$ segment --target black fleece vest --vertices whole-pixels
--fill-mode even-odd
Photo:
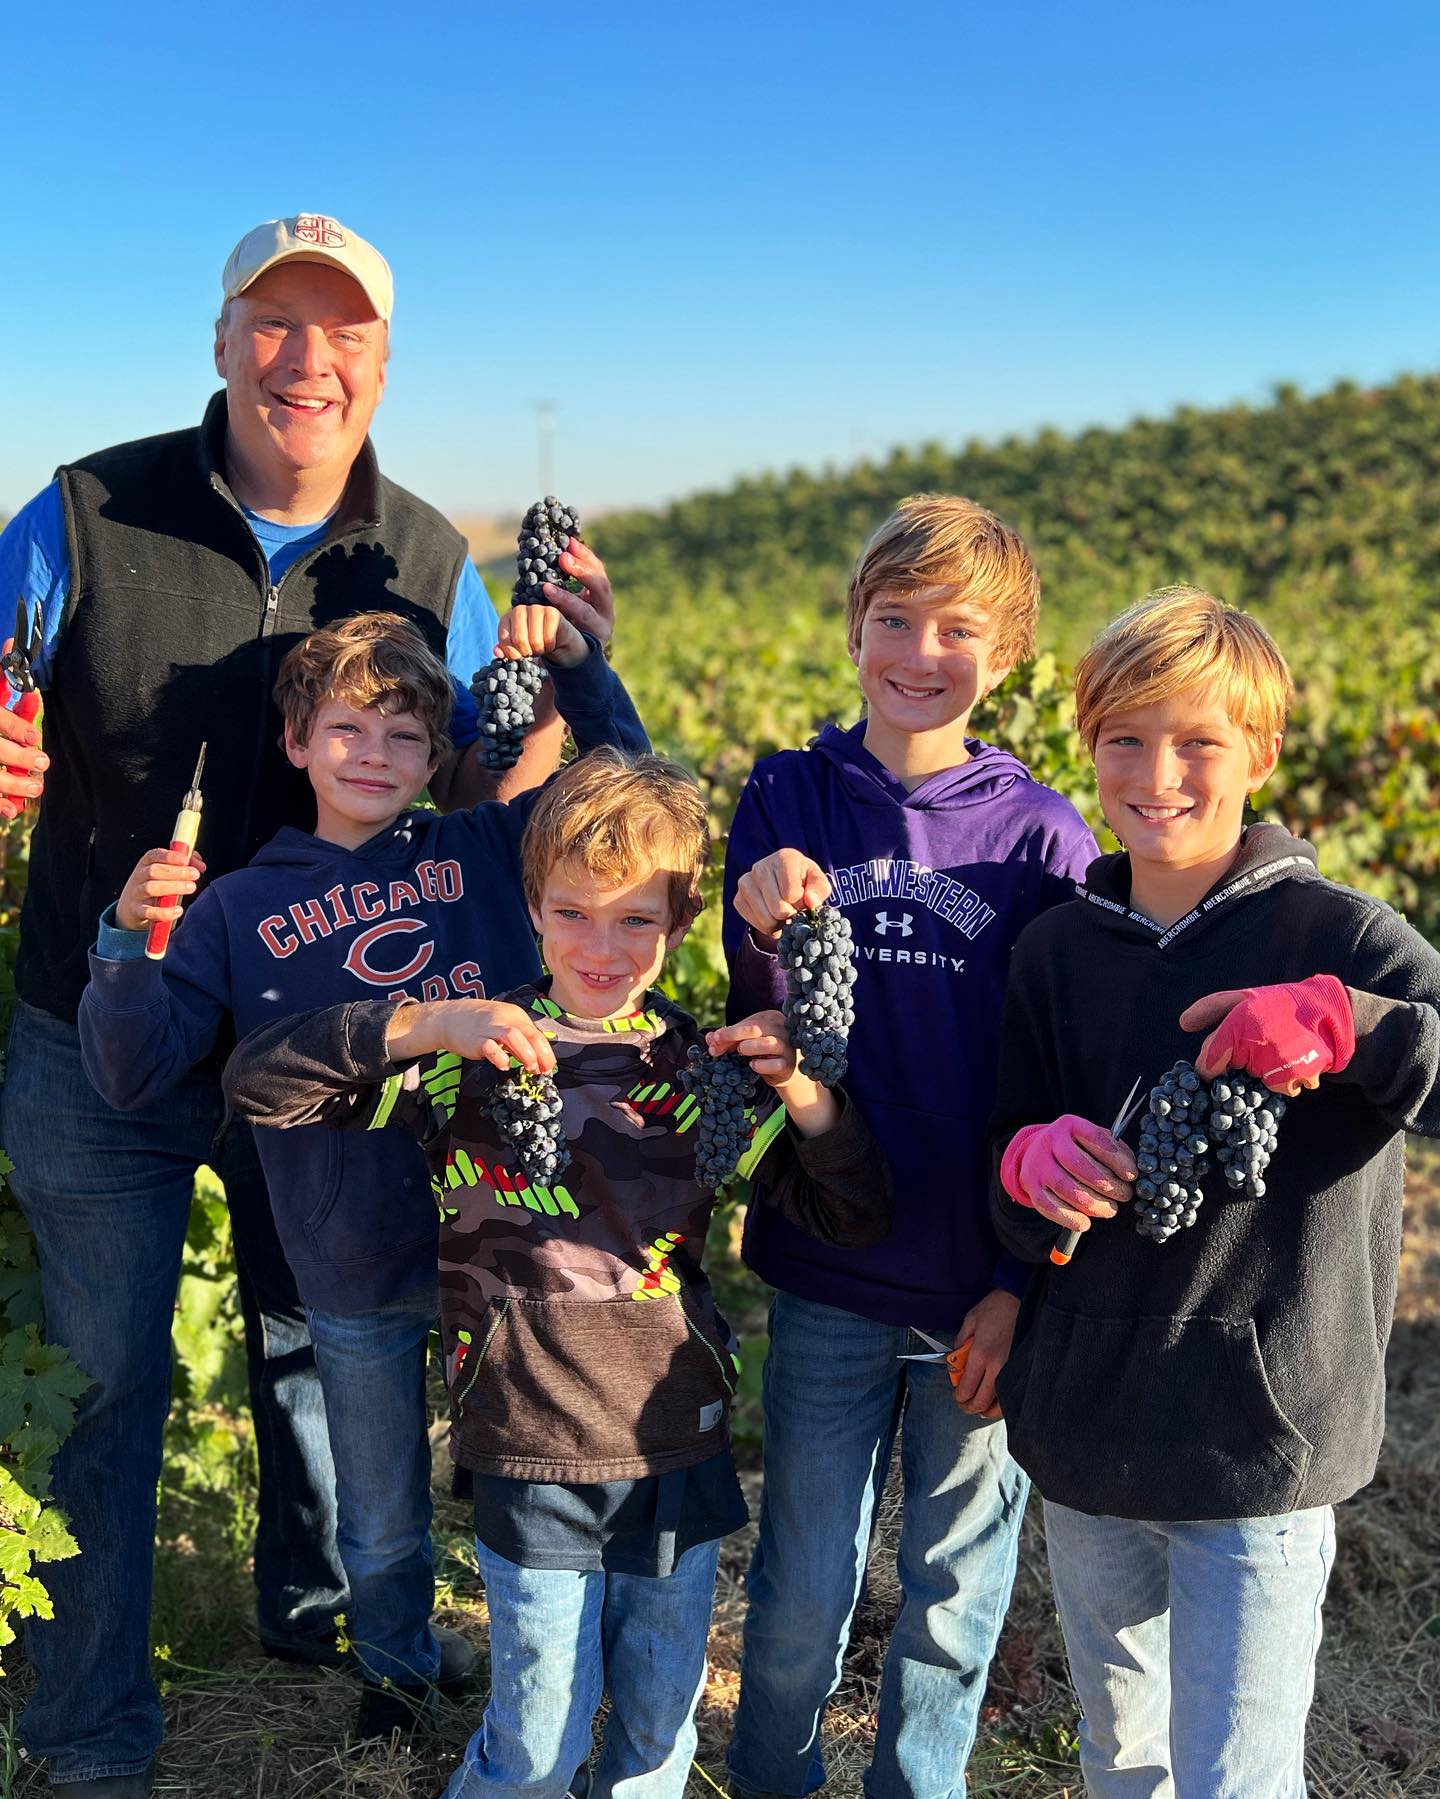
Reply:
[[[141,851],[167,843],[202,740],[208,742],[199,848],[212,878],[243,865],[284,823],[307,827],[313,816],[309,784],[284,758],[271,690],[283,655],[304,633],[360,611],[392,610],[413,621],[440,656],[466,551],[463,539],[438,513],[381,476],[367,440],[325,538],[272,586],[264,554],[223,476],[226,396],[213,396],[201,427],[117,446],[59,469],[71,565],[71,587],[45,702],[44,739],[52,763],[33,840],[15,981],[22,999],[67,1020],[75,1017],[100,912],[117,898]]]

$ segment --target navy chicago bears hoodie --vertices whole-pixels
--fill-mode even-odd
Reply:
[[[1070,897],[1097,849],[1088,828],[1068,800],[1034,780],[1017,757],[973,739],[968,762],[927,777],[912,792],[863,746],[863,722],[851,728],[827,727],[809,750],[779,752],[756,765],[737,807],[726,854],[724,938],[732,975],[731,1018],[780,1002],[785,984],[775,956],[761,950],[733,905],[738,880],[756,861],[782,846],[800,850],[824,868],[854,934],[858,972],[847,1088],[889,1161],[894,1181],[894,1226],[883,1243],[860,1250],[824,1243],[796,1229],[772,1207],[751,1207],[745,1236],[745,1260],[771,1286],[881,1322],[953,1331],[973,1305],[997,1284],[1023,1293],[1029,1270],[1001,1249],[989,1216],[986,1126],[993,1101],[1002,1007],[1012,948],[1022,929],[1041,912]]]
[[[156,1100],[213,1050],[229,1015],[239,1035],[322,1005],[362,999],[485,997],[539,978],[540,962],[522,888],[518,846],[540,788],[506,804],[488,803],[450,815],[411,809],[352,852],[291,827],[281,829],[248,866],[221,877],[197,896],[178,924],[163,964],[143,957],[144,934],[103,926],[78,1016],[83,1056],[91,1080],[108,1103],[125,1110]],[[437,1215],[422,1151],[410,1134],[397,1130],[352,1136],[319,1125],[284,1131],[257,1128],[255,1135],[281,1240],[304,1300],[321,1310],[355,1315],[421,1290],[436,1277]],[[592,655],[576,669],[552,671],[557,704],[583,752],[602,743],[642,752],[649,743],[620,680],[592,645]]]

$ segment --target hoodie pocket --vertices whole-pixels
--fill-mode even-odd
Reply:
[[[728,1439],[727,1418],[735,1376],[729,1352],[700,1308],[688,1307],[682,1294],[654,1300],[498,1300],[469,1319],[454,1314],[448,1302],[444,1331],[460,1460],[524,1478],[585,1481],[624,1478],[700,1459],[702,1451],[722,1448]]]
[[[1264,1515],[1294,1509],[1313,1448],[1284,1413],[1268,1378],[1252,1320],[1203,1316],[1096,1318],[1046,1307],[1000,1382],[1012,1451],[1045,1497],[1090,1513],[1172,1520]]]
[[[421,1154],[412,1136],[398,1129],[352,1134],[322,1126],[300,1127],[315,1134],[319,1146],[315,1163],[322,1176],[302,1228],[313,1259],[333,1266],[378,1260],[437,1238],[438,1217]]]

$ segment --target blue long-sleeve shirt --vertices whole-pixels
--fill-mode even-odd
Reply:
[[[120,932],[104,921],[78,1014],[83,1057],[92,1082],[108,1103],[125,1110],[157,1099],[212,1050],[229,1017],[239,1034],[314,1007],[356,999],[406,995],[423,1001],[503,993],[539,977],[541,967],[521,882],[519,840],[540,788],[507,803],[489,802],[454,815],[410,809],[353,851],[286,826],[247,867],[222,876],[198,895],[177,925],[164,963],[145,959],[143,932]],[[305,1300],[321,1310],[354,1314],[420,1290],[435,1278],[437,1213],[421,1151],[409,1132],[384,1130],[356,1136],[317,1126],[255,1132],[281,1240]],[[582,752],[605,742],[635,752],[650,746],[627,693],[592,639],[590,657],[576,669],[552,669],[556,702]]]

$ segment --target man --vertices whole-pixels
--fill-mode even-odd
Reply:
[[[463,684],[491,652],[497,620],[459,535],[437,513],[380,475],[367,431],[384,389],[393,285],[383,257],[333,218],[310,214],[264,223],[242,239],[225,266],[214,362],[225,383],[197,428],[108,449],[70,465],[0,534],[0,588],[42,608],[46,752],[28,724],[1,710],[0,815],[46,791],[32,842],[0,1137],[15,1166],[11,1182],[38,1239],[49,1340],[63,1344],[92,1382],[55,1465],[55,1489],[82,1553],[45,1571],[57,1616],[26,1631],[37,1682],[21,1735],[64,1799],[136,1799],[150,1792],[162,1721],[147,1652],[156,1489],[169,1391],[169,1332],[195,1167],[212,1161],[230,1197],[261,1479],[255,1565],[262,1645],[285,1660],[332,1660],[335,1614],[346,1602],[335,1542],[333,1472],[308,1336],[246,1131],[224,1128],[216,1068],[200,1068],[164,1103],[123,1115],[106,1108],[84,1079],[74,1018],[97,921],[145,844],[166,840],[201,741],[206,740],[204,854],[211,877],[241,865],[285,822],[305,824],[307,788],[285,761],[270,691],[281,657],[303,633],[360,610],[389,609],[411,618]],[[548,592],[575,623],[606,640],[614,618],[609,584],[598,558],[577,544],[563,562],[585,593]],[[474,751],[461,749],[433,786],[444,804],[468,803],[486,790]],[[554,763],[560,727],[550,721],[533,733],[517,782]],[[441,1677],[463,1679],[470,1655],[458,1638],[449,1644]],[[465,693],[457,705],[456,742],[475,738],[474,707]]]

